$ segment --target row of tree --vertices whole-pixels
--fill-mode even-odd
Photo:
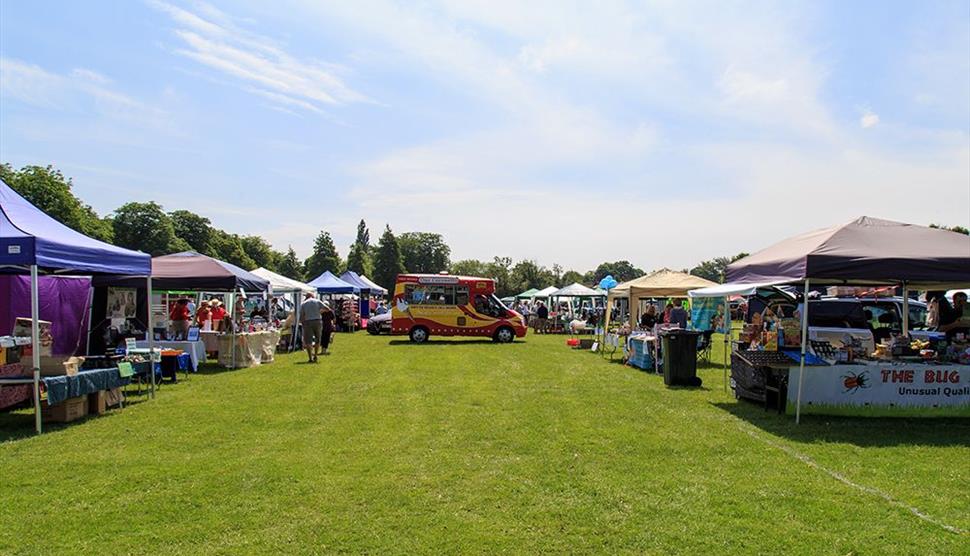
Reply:
[[[346,259],[341,257],[329,232],[321,231],[315,240],[311,256],[301,261],[291,246],[286,252],[277,251],[261,237],[232,234],[212,226],[210,219],[186,210],[167,212],[155,202],[128,202],[107,216],[101,217],[73,194],[71,181],[54,167],[26,166],[16,171],[9,164],[1,164],[0,178],[36,206],[64,224],[89,236],[124,247],[142,251],[155,256],[188,250],[193,250],[231,263],[248,270],[263,267],[298,280],[311,280],[326,271],[339,275],[347,269],[366,276],[390,290],[398,274],[403,272],[426,273],[450,272],[456,274],[487,277],[496,280],[497,295],[505,297],[533,288],[540,289],[553,285],[562,286],[577,282],[593,287],[608,274],[621,282],[644,276],[645,272],[625,260],[603,263],[588,271],[565,270],[556,263],[549,269],[532,260],[513,262],[512,258],[495,256],[489,261],[470,259],[451,262],[451,250],[440,234],[424,232],[407,232],[395,235],[388,225],[376,244],[371,244],[369,230],[364,219],[359,222],[355,241],[350,245]],[[722,283],[727,265],[747,255],[740,253],[732,257],[720,257],[700,263],[686,272]],[[966,228],[933,226],[967,234]]]

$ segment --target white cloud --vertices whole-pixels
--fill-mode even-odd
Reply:
[[[175,52],[239,81],[244,90],[271,100],[280,109],[287,112],[298,109],[321,114],[323,106],[369,101],[365,96],[350,88],[336,73],[336,66],[307,58],[302,59],[289,53],[266,37],[249,32],[234,25],[228,16],[208,5],[202,5],[197,13],[157,0],[152,0],[150,5],[169,15],[179,27],[174,32],[184,45]]]
[[[861,127],[865,129],[871,128],[879,124],[880,120],[879,116],[873,112],[869,109],[865,109],[859,121]]]
[[[132,97],[116,88],[111,79],[95,71],[84,68],[76,68],[64,74],[53,72],[21,60],[4,57],[0,57],[0,97],[48,110],[76,112],[82,113],[93,109],[102,117],[116,121],[122,121],[139,126],[171,131],[166,112],[160,108]]]

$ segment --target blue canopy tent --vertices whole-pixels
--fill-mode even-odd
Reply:
[[[340,279],[359,288],[360,292],[360,301],[359,308],[361,318],[369,318],[369,295],[373,290],[373,286],[361,279],[360,275],[353,271],[348,270],[341,275]]]
[[[22,274],[29,273],[31,282],[32,356],[33,379],[29,381],[34,387],[35,426],[38,433],[42,432],[40,405],[40,353],[38,276],[40,272],[100,275],[105,274],[140,276],[145,278],[151,292],[151,257],[146,254],[121,248],[93,239],[71,229],[52,218],[23,198],[0,179],[0,272]],[[3,379],[6,384],[19,380],[21,384],[29,383],[28,379]],[[150,373],[152,380],[152,393],[154,393],[154,373]]]
[[[307,284],[316,289],[319,293],[334,294],[359,294],[360,288],[337,277],[329,271],[325,272]]]

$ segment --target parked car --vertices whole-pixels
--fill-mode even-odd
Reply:
[[[824,297],[809,300],[808,316],[810,333],[813,339],[824,340],[840,345],[846,335],[859,340],[868,351],[874,350],[876,344],[891,337],[893,333],[902,333],[903,298],[899,297],[869,298],[839,297]],[[749,304],[762,309],[766,304],[787,317],[793,316],[796,308],[795,298],[789,293],[777,289],[767,294],[759,294],[759,301]],[[915,338],[927,338],[937,333],[926,330],[927,307],[923,302],[909,300],[909,321],[910,335]]]
[[[392,317],[390,311],[380,315],[375,315],[369,318],[367,324],[367,332],[373,335],[390,334]]]

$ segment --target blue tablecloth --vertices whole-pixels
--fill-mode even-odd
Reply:
[[[42,381],[47,394],[47,400],[50,405],[55,405],[61,403],[70,398],[86,395],[96,392],[126,385],[130,383],[130,378],[121,377],[117,368],[80,371],[74,376],[57,376],[43,377]]]

